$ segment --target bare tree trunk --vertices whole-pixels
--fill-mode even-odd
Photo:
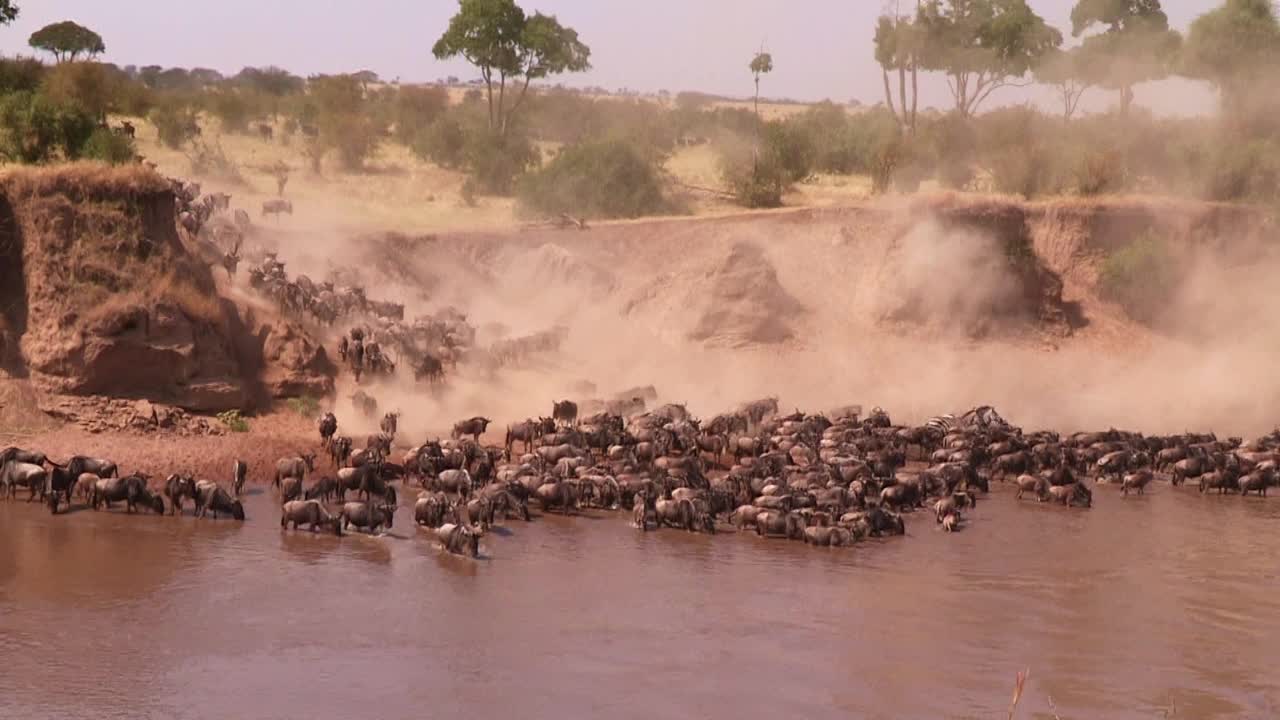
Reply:
[[[888,108],[894,116],[900,123],[902,122],[895,108],[887,69],[882,66],[882,73],[886,102]]]
[[[1132,86],[1122,86],[1120,89],[1120,113],[1122,117],[1128,117],[1132,103],[1134,99],[1134,92]]]
[[[918,94],[918,69],[916,61],[913,55],[911,66],[911,77],[912,99],[909,122],[910,134],[914,136],[916,130],[917,122]]]

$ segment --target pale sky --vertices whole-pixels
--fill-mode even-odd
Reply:
[[[745,98],[753,91],[747,63],[762,43],[774,56],[776,70],[762,81],[762,96],[874,103],[883,99],[880,71],[872,56],[873,27],[885,0],[520,0],[524,9],[552,14],[577,30],[592,50],[593,71],[564,78],[566,85],[637,89],[643,92],[697,90]],[[103,60],[120,64],[209,67],[231,74],[246,66],[278,65],[300,75],[373,70],[385,78],[425,82],[453,74],[465,79],[476,76],[463,62],[437,63],[429,50],[457,8],[455,0],[177,0],[16,0],[23,11],[15,24],[0,28],[0,51],[7,55],[33,53],[25,41],[34,30],[50,22],[71,19],[100,32],[108,50]],[[1176,82],[1138,89],[1137,103],[1165,112],[1196,114],[1213,110],[1214,97],[1196,83]],[[1198,15],[1217,5],[1219,0],[1163,0],[1173,25],[1182,31]],[[1069,13],[1074,0],[1030,0],[1033,7],[1069,38]],[[992,96],[995,102],[1050,101],[1048,91],[1007,90]],[[943,80],[933,79],[922,90],[921,105],[949,105]],[[1095,91],[1090,106],[1113,102],[1107,93]]]

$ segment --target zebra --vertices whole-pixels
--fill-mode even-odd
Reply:
[[[976,429],[985,430],[993,428],[1007,428],[1012,427],[990,406],[979,406],[959,416],[952,414],[945,414],[927,420],[923,425],[931,434],[938,438],[944,437],[953,432]]]

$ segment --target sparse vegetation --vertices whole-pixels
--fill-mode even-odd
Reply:
[[[1177,284],[1177,266],[1160,240],[1149,233],[1140,237],[1127,246],[1111,253],[1102,264],[1099,277],[1099,288],[1103,296],[1120,304],[1131,317],[1143,321],[1152,321]]]
[[[316,418],[320,413],[320,401],[316,398],[308,395],[296,398],[290,398],[285,401],[291,411],[300,416],[306,418]]]
[[[250,427],[246,419],[242,417],[240,412],[235,410],[218,413],[217,418],[230,432],[237,433],[246,433],[250,431]]]
[[[82,147],[79,156],[84,159],[102,162],[109,164],[116,165],[132,162],[136,155],[133,140],[121,134],[105,128],[97,128],[91,134]]]
[[[555,159],[542,169],[525,177],[520,186],[519,199],[526,211],[553,216],[564,212],[578,217],[631,218],[667,212],[671,207],[663,193],[658,170],[631,145],[620,140],[569,147],[560,152]]]

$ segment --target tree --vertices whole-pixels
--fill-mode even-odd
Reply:
[[[45,26],[31,35],[28,43],[34,49],[47,51],[54,55],[57,62],[74,61],[81,55],[86,55],[91,58],[105,51],[105,46],[100,35],[89,29],[71,21],[63,21]]]
[[[771,54],[762,50],[753,57],[749,67],[754,77],[755,89],[755,111],[757,116],[759,116],[759,94],[760,78],[762,74],[767,74],[771,72],[773,68],[773,62]]]
[[[442,60],[460,56],[479,69],[487,90],[490,128],[505,138],[512,118],[525,100],[530,81],[567,72],[581,72],[589,69],[590,49],[578,39],[577,32],[560,24],[555,17],[536,13],[531,18],[512,0],[459,0],[459,10],[433,48],[434,57]],[[521,84],[519,95],[509,107],[505,101],[508,80]]]
[[[915,23],[921,33],[918,64],[922,69],[946,73],[957,112],[963,117],[971,117],[983,101],[999,88],[1010,86],[1025,86],[1020,80],[1051,49],[1061,45],[1062,35],[1032,10],[1025,0],[925,0],[920,7]]]
[[[1041,83],[1054,87],[1062,104],[1063,120],[1070,121],[1075,112],[1082,97],[1091,84],[1089,79],[1093,74],[1086,67],[1087,56],[1078,47],[1067,51],[1055,49],[1045,55],[1034,71],[1035,78]]]
[[[19,16],[20,9],[17,5],[13,4],[12,0],[0,0],[0,25],[6,25],[11,23]]]
[[[1239,111],[1252,88],[1269,83],[1280,59],[1280,24],[1269,0],[1226,0],[1222,6],[1198,17],[1191,25],[1182,55],[1182,69],[1187,75],[1211,81],[1219,90],[1225,107],[1233,112]]]
[[[915,134],[918,102],[918,66],[920,46],[920,34],[916,25],[912,20],[896,12],[891,15],[882,15],[878,21],[874,41],[876,61],[881,65],[887,107],[893,113],[901,128],[909,134]],[[895,108],[890,82],[890,70],[898,73],[899,108]],[[907,80],[910,74],[910,104],[908,107]]]
[[[1158,0],[1078,0],[1071,13],[1073,37],[1079,37],[1095,26],[1106,26],[1103,32],[1085,38],[1079,49],[1079,69],[1088,73],[1094,83],[1120,92],[1120,114],[1127,115],[1133,100],[1133,88],[1137,83],[1161,79],[1169,74],[1170,65],[1181,43],[1181,35],[1169,28],[1168,19]]]

